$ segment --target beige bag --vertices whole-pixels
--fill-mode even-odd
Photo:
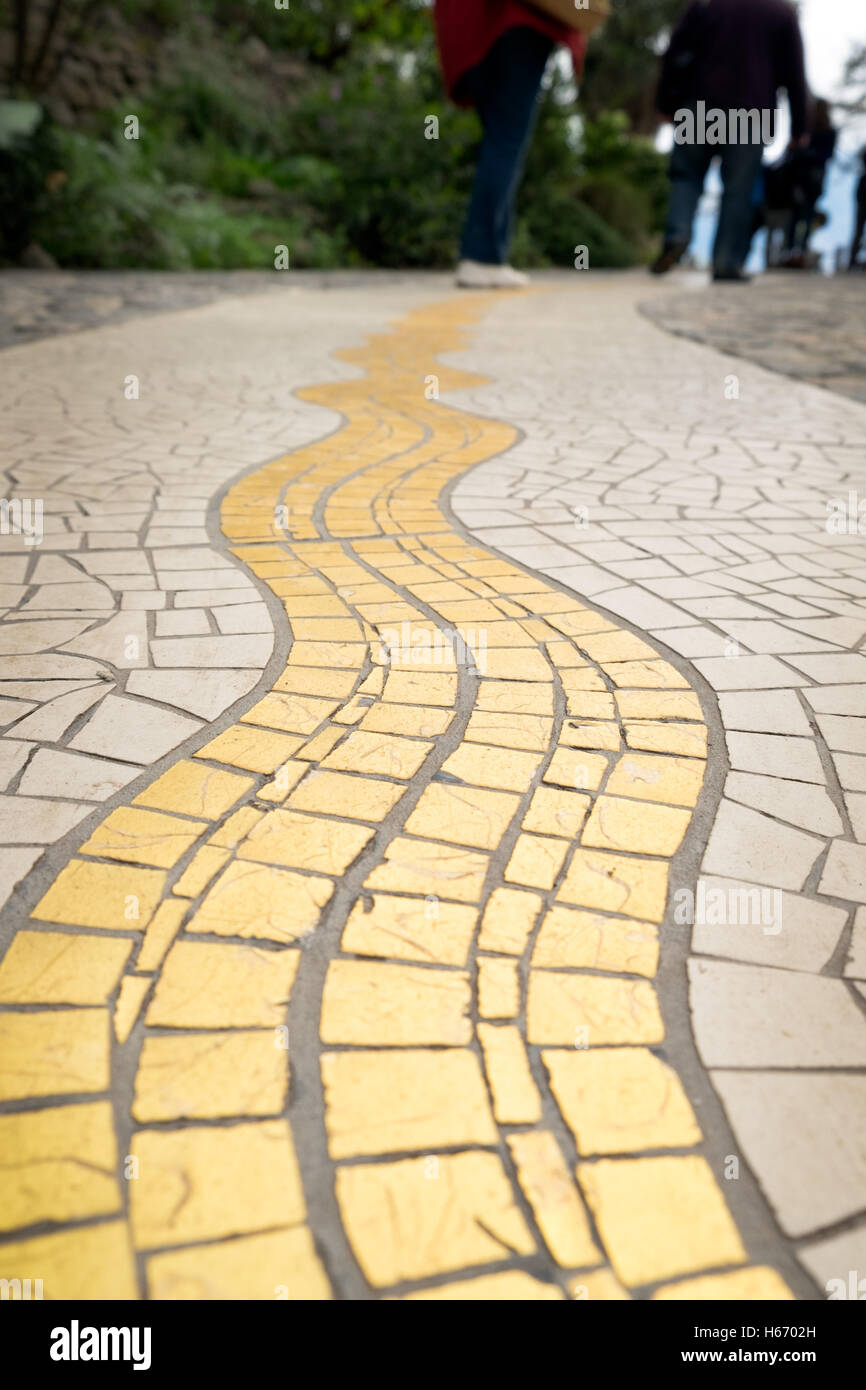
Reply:
[[[572,28],[590,33],[601,27],[610,15],[612,9],[611,0],[531,0],[532,5]]]

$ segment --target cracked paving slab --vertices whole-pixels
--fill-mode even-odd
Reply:
[[[18,1157],[22,1180],[2,1206],[1,1265],[42,1268],[48,1297],[289,1298],[813,1298],[827,1270],[860,1239],[857,1166],[820,1202],[795,1182],[775,1183],[783,1143],[809,1173],[853,1103],[866,1040],[855,919],[860,850],[836,758],[857,759],[856,710],[811,705],[810,695],[859,685],[822,662],[855,660],[856,562],[828,566],[841,606],[811,604],[809,616],[844,621],[815,633],[800,622],[789,557],[800,554],[813,450],[821,451],[818,487],[851,474],[859,409],[836,401],[794,419],[753,368],[764,416],[746,415],[743,435],[698,392],[728,365],[710,352],[697,388],[685,362],[696,355],[636,316],[634,281],[606,280],[559,295],[446,297],[429,281],[296,304],[310,350],[285,377],[289,331],[280,297],[244,300],[134,326],[154,355],[154,335],[182,361],[204,333],[217,361],[236,344],[213,414],[243,439],[208,473],[197,438],[170,468],[169,491],[190,471],[220,494],[218,531],[198,481],[194,507],[141,508],[139,492],[93,513],[78,499],[60,436],[20,485],[57,484],[56,547],[35,561],[106,553],[89,517],[121,517],[125,554],[143,555],[160,605],[81,610],[76,633],[52,594],[30,622],[62,625],[17,657],[45,674],[56,660],[109,662],[115,687],[64,722],[34,690],[9,732],[11,826],[49,803],[56,756],[69,786],[108,787],[104,798],[63,797],[80,815],[48,842],[30,837],[22,882],[7,909],[0,979],[0,1142]],[[125,613],[172,619],[146,633],[148,666],[117,667]],[[209,396],[174,368],[177,408],[154,407],[157,421],[200,420]],[[130,326],[86,335],[80,357],[128,354]],[[254,678],[211,713],[189,702],[237,669]],[[735,893],[772,914],[727,936],[724,909]],[[762,550],[754,536],[796,534],[769,524],[793,500],[799,547]],[[573,318],[579,308],[611,331],[589,364]],[[72,590],[120,571],[81,568],[82,578],[37,580]],[[775,451],[764,498],[743,479]],[[224,615],[256,606],[269,615],[269,631]],[[158,483],[166,444],[136,466]],[[811,1096],[820,1120],[804,1135],[796,1117]],[[768,1086],[778,1127],[755,1125]],[[224,604],[229,571],[253,593]],[[71,338],[13,354],[69,354]],[[159,744],[179,706],[190,727]],[[17,724],[48,711],[32,738],[16,737]],[[132,732],[146,748],[126,782]],[[714,659],[747,675],[712,681]],[[526,376],[527,342],[543,371]]]

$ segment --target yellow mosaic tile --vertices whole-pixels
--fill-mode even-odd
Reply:
[[[701,720],[703,716],[699,697],[692,690],[663,691],[641,690],[618,690],[614,697],[622,719],[651,720],[679,719],[684,720]]]
[[[560,745],[581,749],[597,749],[617,752],[621,745],[620,727],[615,722],[595,721],[582,722],[567,718],[562,727],[559,738]]]
[[[462,966],[466,964],[477,916],[475,908],[437,900],[375,894],[367,900],[359,899],[352,908],[342,937],[341,948],[345,953]]]
[[[544,1052],[543,1058],[557,1103],[582,1155],[627,1153],[660,1148],[688,1147],[700,1143],[702,1135],[678,1077],[671,1067],[643,1047]]]
[[[548,748],[552,732],[552,720],[539,716],[495,713],[476,711],[471,715],[465,734],[466,741],[545,753]]]
[[[564,1158],[553,1135],[545,1130],[509,1135],[508,1144],[515,1163],[520,1184],[529,1203],[546,1244],[557,1264],[566,1268],[589,1266],[602,1262],[602,1256],[592,1236],[588,1215],[576,1190]]]
[[[237,937],[261,938],[282,943],[296,940],[315,928],[333,893],[333,883],[325,878],[297,873],[235,859],[213,886],[187,925],[187,931]]]
[[[519,804],[519,797],[511,793],[445,783],[432,782],[425,789],[404,826],[407,833],[481,849],[496,849]]]
[[[188,820],[158,812],[130,807],[119,807],[109,815],[103,823],[95,828],[90,837],[81,848],[81,853],[138,864],[161,868],[173,867],[209,827],[206,822]]]
[[[673,666],[662,660],[638,660],[619,663],[602,663],[606,673],[616,686],[655,689],[688,689],[687,682]]]
[[[0,1002],[20,1004],[62,1004],[91,1005],[104,1004],[115,988],[132,949],[131,941],[114,938],[20,930],[14,938],[0,966]]]
[[[337,960],[329,965],[323,996],[321,1020],[321,1036],[324,1043],[397,1046],[432,1044],[466,1045],[471,1039],[471,1025],[468,1017],[471,995],[468,977],[465,972],[389,963]]]
[[[238,851],[241,859],[335,875],[343,874],[376,833],[368,827],[308,815],[285,809],[269,811],[253,829]]]
[[[447,775],[460,778],[463,782],[484,787],[522,792],[528,788],[541,761],[539,755],[477,744],[463,743],[447,758],[442,767],[442,772]]]
[[[516,1016],[520,1006],[520,989],[516,962],[499,958],[478,956],[478,996],[480,1017],[487,1019],[508,1019]]]
[[[276,951],[243,945],[177,941],[166,958],[147,1016],[148,1025],[181,1028],[233,1028],[274,1026],[285,1023],[285,1011],[300,959],[298,951]]]
[[[596,790],[601,784],[611,764],[607,758],[591,752],[569,748],[558,748],[542,778],[543,782],[575,790]]]
[[[291,1301],[328,1301],[332,1296],[329,1281],[315,1250],[310,1232],[305,1225],[289,1229],[234,1239],[216,1244],[152,1256],[146,1264],[149,1297],[156,1300],[225,1302],[284,1299]]]
[[[671,857],[682,842],[691,819],[691,813],[684,809],[604,795],[595,801],[591,815],[581,835],[581,843],[591,847]]]
[[[495,1145],[498,1140],[479,1063],[473,1053],[465,1049],[409,1050],[327,1052],[322,1058],[329,1151],[334,1159],[463,1145]]]
[[[485,1068],[493,1099],[495,1117],[499,1124],[536,1123],[541,1117],[541,1098],[532,1077],[528,1058],[520,1029],[515,1025],[496,1025],[478,1022],[477,1031],[484,1058]]]
[[[578,1301],[631,1301],[630,1296],[609,1269],[603,1269],[579,1275],[569,1282],[571,1297]]]
[[[646,721],[627,721],[624,726],[627,744],[630,748],[665,753],[671,753],[699,758],[707,758],[707,731],[705,726],[698,724]]]
[[[267,731],[251,726],[239,724],[223,732],[197,752],[195,756],[266,775],[272,773],[295,753],[302,744],[301,737]]]
[[[662,862],[578,848],[574,854],[558,894],[560,899],[573,905],[632,916],[654,922],[663,921],[667,893],[668,865]]]
[[[297,758],[310,763],[315,763],[324,759],[344,737],[345,731],[342,727],[329,725],[321,731],[298,750]]]
[[[534,893],[503,887],[494,889],[488,901],[482,920],[478,945],[481,950],[521,956],[525,948],[543,900]]]
[[[133,975],[125,975],[121,982],[112,1022],[116,1039],[121,1046],[126,1042],[136,1023],[146,996],[152,984],[152,980],[149,976]]]
[[[636,1287],[708,1268],[742,1263],[747,1256],[706,1160],[696,1156],[607,1160],[578,1166],[578,1177],[617,1275],[627,1287]]]
[[[532,957],[532,965],[538,967],[594,969],[614,973],[637,974],[651,978],[656,974],[659,952],[658,929],[652,924],[630,919],[599,915],[556,905],[547,912],[541,924]]]
[[[273,692],[266,696],[241,717],[242,722],[290,733],[310,735],[338,708],[337,702],[301,694]]]
[[[384,734],[372,733],[355,730],[323,760],[323,766],[330,769],[388,776],[395,778],[409,778],[418,771],[433,746],[430,742]]]
[[[548,663],[539,651],[528,648],[517,653],[502,649],[486,651],[484,674],[493,679],[523,680],[534,682],[552,682],[553,674]]]
[[[441,843],[397,837],[386,848],[384,861],[369,874],[364,886],[368,888],[424,896],[433,895],[462,902],[479,902],[488,868],[487,857],[476,852]]]
[[[382,779],[365,778],[356,775],[313,769],[289,798],[289,807],[301,811],[332,813],[337,806],[342,817],[380,823],[405,793],[405,786]]]
[[[42,1298],[47,1301],[76,1302],[80,1300],[109,1301],[130,1301],[138,1297],[135,1267],[125,1221],[114,1221],[40,1236],[0,1246],[0,1278],[22,1278],[22,1271],[39,1271],[38,1277],[42,1279]]]
[[[580,1047],[594,1047],[606,1044],[649,1044],[661,1042],[665,1034],[654,991],[647,981],[632,981],[580,974],[533,969],[530,973],[527,1003],[527,1038],[529,1042]]]
[[[178,930],[188,907],[187,903],[174,901],[169,899],[159,906],[145,933],[135,967],[142,971],[153,971],[158,968]]]
[[[616,715],[613,697],[606,692],[566,687],[567,715],[586,720],[613,720]]]
[[[210,883],[230,857],[230,851],[210,845],[206,845],[199,849],[173,886],[172,892],[176,895],[190,899],[198,897]]]
[[[439,707],[418,705],[377,703],[370,708],[361,721],[360,728],[365,731],[377,733],[388,733],[429,739],[441,734],[448,728],[454,717],[453,712]]]
[[[0,1101],[55,1095],[102,1092],[108,1088],[110,1047],[107,1010],[89,1008],[0,1014]]]
[[[354,673],[336,669],[305,668],[292,664],[274,681],[274,690],[295,692],[300,695],[312,695],[337,699],[346,699],[351,695],[356,679]]]
[[[614,766],[605,790],[610,794],[689,807],[695,807],[701,788],[705,770],[703,764],[695,760],[638,753],[629,753],[621,758]]]
[[[134,798],[133,805],[211,820],[218,820],[244,795],[256,784],[253,778],[201,765],[189,760],[183,760],[167,770],[149,787]]]
[[[513,1270],[433,1287],[403,1296],[402,1301],[552,1301],[564,1299],[565,1295],[556,1285],[544,1283],[521,1271]]]
[[[288,1125],[282,1120],[267,1120],[228,1127],[190,1127],[175,1131],[138,1131],[132,1138],[131,1154],[139,1163],[139,1178],[130,1185],[131,1219],[134,1242],[139,1250],[180,1245],[303,1222],[305,1210],[298,1168]]]
[[[454,674],[431,671],[396,671],[392,670],[388,676],[384,686],[383,697],[387,702],[406,703],[452,707],[456,699],[458,678]]]
[[[540,785],[533,794],[531,803],[522,823],[524,829],[548,835],[561,836],[570,840],[578,838],[590,805],[590,798],[576,792]]]
[[[562,840],[522,833],[518,838],[504,873],[505,881],[541,889],[551,889],[564,862],[569,846]]]
[[[794,1301],[794,1295],[776,1271],[766,1266],[757,1266],[722,1274],[704,1276],[661,1287],[652,1296],[653,1301]]]
[[[147,1037],[144,1042],[136,1076],[132,1115],[140,1123],[190,1119],[208,1119],[235,1116],[261,1116],[278,1114],[284,1106],[288,1082],[286,1052],[277,1046],[275,1034],[272,1030],[204,1033],[173,1037]]]
[[[253,828],[263,820],[265,813],[251,806],[247,806],[240,809],[231,815],[210,838],[208,844],[226,849],[236,849],[245,837],[250,834]]]
[[[111,1106],[107,1101],[0,1116],[0,1152],[9,1158],[4,1164],[3,1199],[0,1208],[0,1229],[8,1231],[46,1221],[64,1222],[113,1213],[121,1208],[121,1198],[115,1174],[117,1155]],[[19,1276],[36,1271],[19,1269]],[[4,1261],[0,1246],[0,1264]]]
[[[526,1255],[534,1252],[533,1240],[513,1199],[510,1184],[498,1155],[470,1151],[464,1154],[423,1157],[382,1164],[342,1167],[337,1170],[337,1198],[350,1243],[371,1285],[384,1288],[406,1280],[420,1279],[502,1259],[510,1251]]]
[[[87,927],[126,930],[142,930],[147,926],[163,895],[166,879],[165,872],[73,859],[60,872],[54,882],[37,904],[31,915],[38,920]]]
[[[476,709],[484,711],[509,712],[552,716],[554,712],[553,690],[550,684],[537,685],[523,681],[515,681],[486,679],[481,681],[476,699]]]

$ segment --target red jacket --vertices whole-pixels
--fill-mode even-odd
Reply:
[[[454,94],[459,78],[483,59],[495,41],[506,31],[517,26],[527,26],[543,32],[571,50],[576,74],[581,72],[586,48],[586,35],[567,26],[518,0],[435,0],[435,18],[438,43],[445,84],[449,95],[461,104],[470,104]]]

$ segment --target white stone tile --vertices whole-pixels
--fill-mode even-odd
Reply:
[[[109,695],[96,710],[87,723],[68,744],[71,749],[93,753],[122,761],[143,764],[154,762],[200,729],[203,725],[198,721],[125,696]]]
[[[273,634],[273,624],[265,603],[258,602],[248,604],[216,608],[214,614],[220,631],[224,634],[242,633],[257,634]]]
[[[131,694],[173,705],[208,720],[213,720],[232,704],[253,689],[260,678],[260,671],[227,669],[217,670],[196,669],[172,671],[141,671],[132,673],[127,680],[127,689]]]
[[[726,738],[731,765],[734,769],[762,774],[770,777],[789,778],[795,772],[796,780],[824,785],[825,776],[814,740],[786,735],[736,731],[727,731]]]
[[[76,654],[101,658],[119,669],[135,669],[148,665],[148,634],[146,617],[140,613],[122,613],[69,642],[63,644],[62,650]]]
[[[866,1179],[866,1076],[806,1072],[796,1073],[715,1071],[711,1074],[743,1151],[785,1233],[796,1238],[833,1225],[862,1210]]]
[[[856,902],[866,903],[866,845],[843,840],[835,840],[831,845],[819,885],[818,891],[828,896]]]
[[[797,1254],[801,1262],[811,1274],[829,1301],[849,1300],[853,1299],[862,1300],[866,1291],[866,1226],[862,1225],[836,1236],[803,1246]]]
[[[107,695],[111,687],[107,682],[102,682],[60,696],[44,704],[15,728],[15,735],[41,743],[59,741],[81,714]]]
[[[20,796],[1,795],[0,800],[0,843],[11,845],[22,844],[49,844],[59,839],[83,819],[93,809],[88,805],[56,800],[44,800]]]
[[[819,973],[831,958],[847,921],[847,913],[844,909],[815,901],[798,894],[743,881],[703,875],[699,880],[695,905],[692,949],[696,953],[788,969]]]
[[[740,655],[735,657],[697,659],[694,664],[712,687],[718,691],[739,690],[755,691],[765,689],[781,688],[805,684],[805,680],[799,681],[796,674],[775,657],[767,655]]]
[[[8,901],[19,882],[23,880],[44,852],[37,848],[0,848],[0,908]]]
[[[153,640],[151,652],[154,666],[158,668],[177,667],[252,667],[263,668],[269,659],[273,646],[273,635],[251,635],[218,636],[214,635],[200,637],[159,639]]]
[[[866,1065],[866,1025],[844,981],[794,971],[694,957],[689,963],[690,995],[693,1028],[700,1057],[708,1068],[758,1068],[861,1067]]]
[[[757,692],[748,691],[724,693],[719,696],[719,706],[725,729],[805,736],[811,736],[810,726],[796,693],[792,690],[773,690]]]
[[[866,754],[866,717],[857,718],[848,716],[817,715],[817,723],[830,750],[862,754]]]
[[[703,858],[702,872],[726,877],[741,878],[775,887],[801,890],[818,856],[824,849],[825,841],[775,821],[751,809],[723,799],[720,805]]]
[[[851,754],[835,753],[832,758],[841,786],[847,791],[866,792],[866,757]]]
[[[141,768],[132,765],[60,750],[42,748],[35,752],[22,777],[18,789],[20,794],[41,797],[60,797],[74,800],[103,801],[125,786],[137,776]]]
[[[164,637],[186,635],[201,635],[211,632],[207,614],[203,609],[188,609],[183,611],[169,610],[158,612],[155,616],[155,633],[157,637]]]
[[[821,687],[804,687],[803,692],[805,697],[816,711],[828,714],[862,716],[866,711],[866,684],[853,684]]]
[[[32,743],[9,736],[5,736],[0,739],[0,789],[5,790],[27,761],[33,747]]]
[[[839,812],[824,788],[779,778],[735,771],[729,774],[725,783],[725,797],[818,835],[832,836],[844,834],[844,826]],[[799,770],[796,763],[792,763],[792,769]]]

